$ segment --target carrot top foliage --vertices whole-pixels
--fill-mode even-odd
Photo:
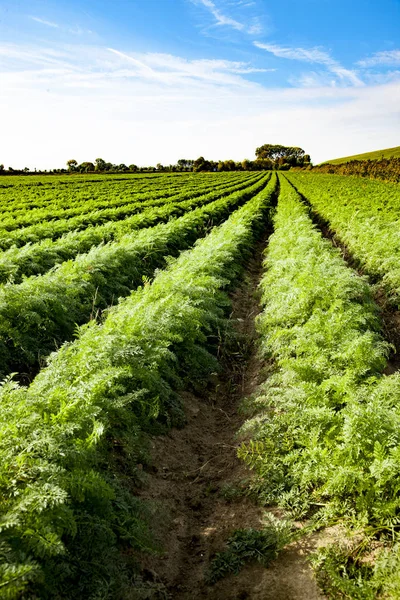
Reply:
[[[129,594],[133,566],[132,549],[149,550],[152,546],[146,525],[146,510],[134,494],[133,483],[140,477],[136,465],[144,461],[146,432],[163,430],[172,424],[183,424],[184,418],[178,394],[183,385],[204,381],[218,367],[209,336],[215,335],[229,305],[227,290],[239,275],[243,259],[250,251],[256,235],[267,217],[276,182],[274,178],[270,184],[191,250],[183,253],[164,270],[159,272],[152,283],[140,288],[110,310],[103,324],[92,322],[78,330],[78,340],[61,347],[27,389],[10,380],[5,382],[1,390],[0,455],[1,520],[0,541],[3,560],[0,569],[2,592],[9,598],[27,597],[124,598]]]
[[[275,360],[271,374],[255,396],[247,401],[247,408],[254,414],[243,427],[251,441],[242,444],[240,455],[259,475],[252,485],[255,493],[266,503],[278,503],[294,517],[310,517],[314,526],[341,523],[363,538],[357,551],[350,545],[343,551],[336,547],[322,551],[316,563],[325,589],[335,597],[368,598],[390,590],[389,598],[397,598],[400,591],[398,580],[392,582],[390,573],[399,565],[398,538],[400,503],[398,491],[400,478],[400,413],[399,408],[400,378],[398,374],[388,377],[383,375],[390,346],[380,336],[380,318],[367,281],[348,268],[337,249],[323,238],[310,219],[307,207],[285,178],[281,178],[281,191],[275,221],[275,232],[271,238],[265,262],[265,274],[261,283],[264,309],[258,321],[263,357]],[[374,543],[382,549],[374,567],[362,569]],[[392,554],[387,554],[385,547],[392,547]]]

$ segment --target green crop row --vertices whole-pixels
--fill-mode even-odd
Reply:
[[[0,183],[0,211],[12,210],[20,206],[28,209],[43,206],[51,206],[63,207],[73,205],[92,198],[106,199],[116,196],[129,198],[132,192],[155,190],[167,187],[172,188],[192,183],[193,174],[180,174],[172,179],[167,173],[154,177],[150,176],[142,177],[135,175],[130,175],[122,177],[94,176],[86,175],[82,177],[76,176],[46,176],[12,177],[2,176]],[[211,180],[210,174],[200,174],[196,179],[202,186]]]
[[[244,189],[193,211],[168,223],[124,235],[118,241],[96,247],[86,254],[78,255],[75,260],[67,261],[44,275],[26,279],[20,284],[6,284],[0,287],[0,371],[3,376],[11,371],[26,373],[37,367],[50,352],[55,350],[62,342],[71,338],[77,325],[83,324],[98,312],[117,302],[120,296],[125,296],[134,288],[142,283],[143,278],[151,275],[156,267],[164,267],[166,255],[175,255],[183,249],[188,247],[200,236],[204,235],[213,223],[225,219],[233,208],[247,200],[264,187],[269,176],[264,175],[262,179]]]
[[[0,248],[5,249],[9,248],[14,245],[21,246],[29,242],[37,242],[45,238],[56,239],[66,233],[76,230],[82,230],[88,227],[106,223],[112,220],[121,220],[126,218],[130,215],[140,212],[145,208],[159,206],[166,204],[165,198],[158,198],[145,201],[128,204],[118,207],[100,210],[73,217],[69,219],[62,219],[34,224],[24,228],[8,231],[0,228]],[[178,202],[197,197],[204,194],[204,189],[198,188],[195,190],[189,189],[188,191],[182,190],[175,196],[170,196],[166,202]],[[244,188],[247,184],[247,180],[241,180],[240,182],[230,186],[225,183],[221,186],[221,190],[227,191]],[[256,176],[252,176],[249,181],[260,178],[262,176],[259,172]],[[211,187],[210,195],[214,193],[216,187],[215,184]]]
[[[125,186],[124,193],[115,185],[107,189],[102,188],[101,193],[94,196],[86,192],[79,195],[75,202],[70,198],[68,204],[61,207],[49,202],[43,206],[28,209],[26,205],[19,207],[15,204],[12,210],[8,209],[6,212],[0,213],[0,227],[8,230],[12,230],[39,222],[55,219],[65,219],[106,208],[114,208],[137,202],[145,202],[149,200],[167,199],[182,192],[188,193],[192,192],[196,193],[199,187],[205,192],[215,187],[220,187],[228,185],[232,185],[249,178],[249,174],[234,177],[229,173],[227,178],[226,173],[221,177],[217,176],[217,180],[203,182],[183,179],[172,185],[167,181],[158,186],[156,184],[139,187],[132,182],[130,186]]]
[[[98,197],[92,198],[86,202],[82,201],[75,207],[58,208],[44,207],[29,210],[23,209],[16,213],[6,213],[0,221],[0,231],[7,232],[44,222],[53,221],[66,221],[83,218],[94,213],[101,213],[103,219],[117,215],[131,214],[131,210],[149,204],[161,204],[184,193],[188,197],[212,190],[215,186],[215,181],[203,187],[199,185],[191,185],[179,186],[169,191],[167,187],[160,191],[149,190],[149,191],[118,198],[116,194],[111,197],[106,197],[102,200]],[[227,178],[225,176],[218,184],[223,187],[227,185]],[[237,184],[237,177],[233,183]],[[243,176],[240,181],[244,180]]]
[[[185,186],[190,182],[183,179],[173,183],[166,181],[160,181],[160,184],[148,182],[144,184],[134,180],[129,182],[105,182],[101,188],[97,183],[94,187],[89,181],[87,186],[65,186],[57,188],[45,188],[45,192],[41,192],[41,187],[30,187],[30,195],[21,197],[21,188],[16,187],[12,189],[12,198],[10,188],[7,195],[3,192],[0,196],[1,200],[0,219],[4,220],[11,216],[15,219],[20,214],[31,210],[34,216],[39,210],[54,211],[60,211],[61,215],[66,210],[71,209],[75,210],[88,204],[91,211],[90,204],[96,201],[96,208],[107,207],[111,201],[117,204],[127,203],[133,201],[137,195],[145,195],[146,193],[171,195],[177,192],[181,187]]]
[[[20,248],[14,246],[0,254],[0,284],[8,281],[12,283],[20,283],[24,277],[46,273],[53,266],[73,258],[79,254],[88,252],[91,248],[100,244],[114,241],[135,230],[152,226],[158,222],[166,221],[173,216],[179,216],[196,207],[210,202],[218,198],[245,187],[245,182],[232,186],[215,186],[212,192],[188,200],[177,202],[166,202],[163,206],[150,207],[123,220],[111,221],[104,224],[76,231],[72,231],[55,240],[47,238],[37,243],[24,245]],[[246,180],[247,185],[262,178],[258,177]]]
[[[264,503],[279,504],[296,517],[312,517],[313,526],[342,523],[354,532],[345,552],[339,545],[321,552],[317,564],[320,579],[333,598],[373,599],[378,592],[396,586],[397,595],[382,595],[386,598],[399,598],[400,580],[387,573],[398,571],[400,553],[393,544],[400,524],[400,404],[400,376],[383,376],[388,347],[380,335],[379,316],[366,280],[347,267],[337,249],[324,239],[312,223],[307,208],[287,181],[281,177],[281,190],[275,222],[275,232],[271,238],[265,263],[265,273],[261,282],[263,310],[258,322],[263,357],[274,365],[267,380],[246,404],[251,414],[244,427],[249,441],[242,444],[239,454],[258,474],[250,486]],[[375,566],[367,554],[372,552],[378,557]],[[384,550],[392,544],[392,555]]]
[[[312,205],[315,212],[328,222],[330,227],[345,245],[361,267],[374,277],[381,280],[388,296],[395,304],[400,305],[400,187],[396,184],[362,180],[354,178],[331,175],[313,175],[295,173],[287,176]]]
[[[139,289],[111,310],[102,325],[92,322],[79,330],[78,340],[59,349],[28,388],[22,388],[10,381],[2,387],[0,401],[0,544],[2,559],[0,566],[0,587],[3,597],[10,600],[21,597],[123,599],[132,589],[133,550],[150,548],[143,518],[143,508],[136,497],[133,484],[139,472],[135,465],[143,462],[143,431],[183,421],[183,413],[177,392],[183,385],[206,380],[217,367],[217,360],[210,351],[225,311],[229,314],[229,300],[226,291],[241,271],[241,265],[267,215],[275,185],[275,174],[273,181],[190,251],[184,253],[165,270],[158,273],[153,282]]]

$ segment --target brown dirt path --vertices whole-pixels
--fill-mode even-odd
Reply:
[[[158,557],[146,557],[143,561],[146,577],[155,582],[162,582],[174,600],[199,600],[203,599],[224,600],[320,600],[324,598],[319,591],[306,557],[317,546],[315,541],[301,541],[284,550],[268,569],[258,565],[249,565],[238,574],[224,578],[211,587],[205,583],[204,576],[215,552],[222,550],[227,539],[237,528],[261,528],[263,510],[245,497],[230,501],[220,492],[230,484],[239,485],[250,473],[236,457],[238,442],[236,434],[244,419],[236,412],[239,401],[254,391],[259,383],[262,366],[256,352],[256,336],[254,320],[259,311],[259,295],[257,287],[262,273],[262,251],[265,246],[266,240],[259,243],[253,256],[249,261],[242,283],[232,295],[233,308],[232,315],[233,324],[238,336],[236,341],[222,358],[223,371],[215,380],[211,390],[201,398],[189,393],[182,394],[188,422],[183,429],[172,429],[167,436],[152,439],[152,459],[155,471],[140,495],[155,502],[159,509],[156,528],[166,553]]]

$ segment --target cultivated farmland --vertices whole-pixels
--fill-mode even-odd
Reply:
[[[302,171],[192,173],[116,176],[2,177],[0,183],[0,421],[0,598],[119,599],[162,598],[199,599],[394,598],[400,598],[400,427],[398,362],[400,285],[399,256],[400,193],[398,184]]]

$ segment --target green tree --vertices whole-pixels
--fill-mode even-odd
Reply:
[[[95,170],[100,172],[106,170],[106,166],[107,164],[105,160],[101,158],[96,158],[95,161]]]
[[[206,160],[201,156],[193,162],[193,171],[196,172],[204,171],[217,170],[218,167],[218,163],[212,162]]]
[[[177,161],[177,165],[180,171],[181,170],[192,170],[193,166],[193,163],[196,161],[189,159],[180,159]]]
[[[78,163],[75,159],[72,159],[68,160],[66,164],[67,164],[68,170],[72,172],[76,170],[78,165]]]
[[[277,144],[265,144],[255,149],[255,153],[258,161],[263,160],[268,160],[272,162],[275,167],[284,165],[295,166],[302,166],[305,157],[310,155],[305,155],[305,151],[299,147],[288,147]]]
[[[91,162],[86,162],[88,161],[81,163],[78,168],[80,172],[93,172],[95,169],[95,165]]]

